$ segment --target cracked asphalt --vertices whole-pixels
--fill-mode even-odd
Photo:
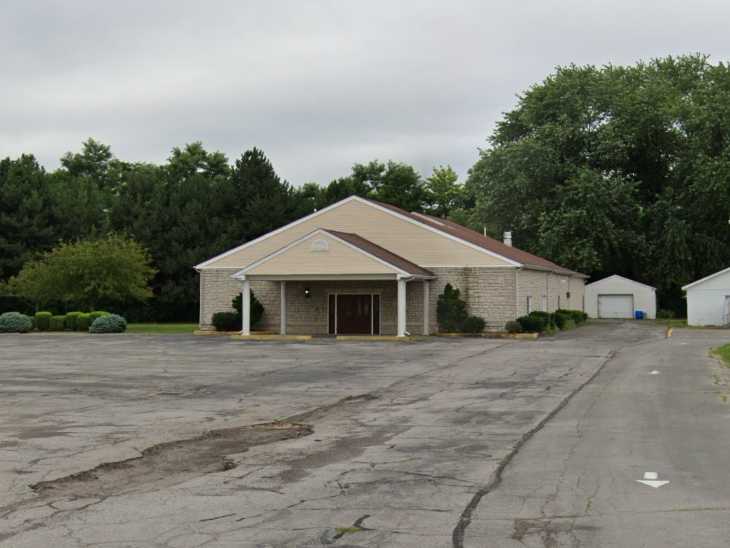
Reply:
[[[667,340],[658,327],[632,322],[591,325],[536,342],[480,339],[436,340],[418,343],[323,343],[297,344],[247,343],[212,337],[127,335],[98,337],[69,334],[0,336],[0,547],[109,547],[418,546],[640,546],[646,539],[600,545],[604,528],[631,522],[631,514],[647,498],[682,492],[662,506],[678,512],[646,514],[645,521],[672,522],[681,511],[706,503],[707,534],[728,537],[728,477],[707,479],[693,499],[682,489],[682,472],[695,482],[705,465],[716,467],[727,455],[727,406],[720,397],[726,375],[706,354],[722,334],[684,331]],[[682,446],[689,454],[662,467],[658,450],[653,461],[639,458],[651,434],[690,430]],[[655,491],[632,481],[651,467],[673,482]],[[654,366],[668,369],[650,380],[643,371]],[[616,503],[627,502],[628,514],[617,511]],[[654,421],[643,425],[641,413],[652,414]],[[676,414],[662,411],[678,404]]]
[[[651,548],[690,547],[717,548],[730,546],[730,413],[730,370],[708,355],[710,349],[730,340],[730,331],[677,329],[669,340],[650,338],[616,352],[614,359],[516,454],[501,476],[501,481],[483,497],[466,532],[465,545],[504,548],[547,547],[636,547]],[[651,471],[668,484],[655,488],[637,482]]]

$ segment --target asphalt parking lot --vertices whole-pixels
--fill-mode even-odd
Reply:
[[[531,433],[535,432],[622,349],[665,339],[661,328],[630,322],[592,325],[538,341],[460,339],[405,343],[246,343],[213,337],[129,335],[3,335],[0,339],[0,493],[0,546],[111,547],[184,546],[451,546],[465,541],[478,503],[500,467]]]

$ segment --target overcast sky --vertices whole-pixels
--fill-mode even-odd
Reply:
[[[515,106],[516,94],[544,78],[557,64],[621,64],[671,54],[704,52],[717,62],[730,55],[730,2],[689,0],[533,1],[263,1],[62,1],[4,0],[0,20],[0,158],[32,151],[48,169],[56,168],[60,156],[90,136],[110,145],[115,155],[124,160],[163,162],[173,147],[200,140],[210,150],[222,150],[232,160],[248,147],[258,146],[268,154],[279,174],[296,185],[309,181],[324,183],[349,173],[352,163],[391,159],[411,163],[427,176],[434,165],[450,164],[463,176],[474,161],[501,114]]]

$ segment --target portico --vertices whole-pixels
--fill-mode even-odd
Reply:
[[[415,325],[416,334],[428,334],[430,330],[430,282],[433,276],[430,272],[355,235],[319,229],[237,272],[233,277],[241,283],[242,305],[242,336],[251,335],[250,310],[251,284],[260,281],[273,282],[279,285],[279,334],[354,335],[396,335],[404,338]]]

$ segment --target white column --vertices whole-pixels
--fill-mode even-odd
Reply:
[[[286,282],[281,280],[280,285],[280,335],[286,335],[287,316],[286,297]]]
[[[397,337],[405,337],[406,333],[406,285],[407,281],[404,279],[398,279],[397,284]]]
[[[423,281],[423,335],[430,335],[430,315],[429,317],[430,309],[430,284],[429,280],[425,279]]]
[[[242,282],[242,328],[241,335],[246,336],[250,335],[250,284],[249,280],[245,279]]]

